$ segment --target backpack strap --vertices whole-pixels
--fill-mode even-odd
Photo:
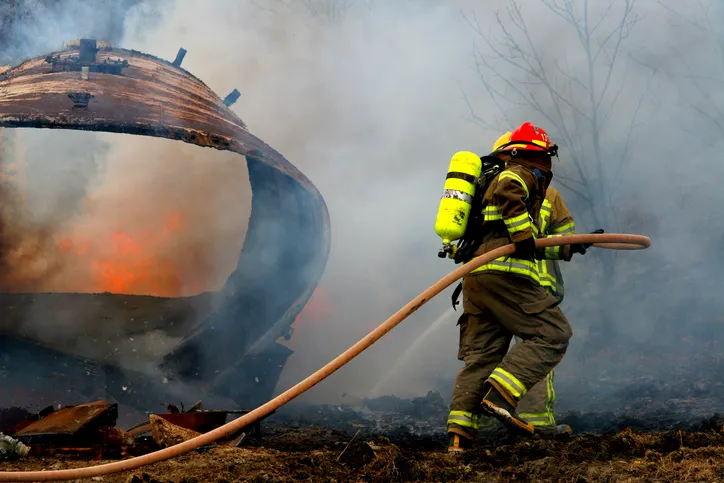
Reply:
[[[461,281],[456,287],[453,292],[451,297],[453,310],[454,309],[456,312],[456,306],[460,304],[459,299],[460,294],[463,289],[463,285]]]

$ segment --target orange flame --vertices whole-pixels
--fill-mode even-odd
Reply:
[[[295,324],[300,324],[318,325],[323,323],[330,315],[334,313],[334,308],[328,299],[325,292],[321,288],[317,287],[312,296],[296,319]]]
[[[172,212],[165,216],[160,229],[157,233],[147,229],[132,233],[116,230],[91,240],[68,237],[61,240],[58,246],[58,251],[65,256],[73,258],[72,262],[77,264],[79,274],[86,272],[87,277],[79,276],[72,290],[84,292],[109,292],[119,294],[144,294],[169,297],[180,296],[200,292],[208,282],[211,275],[196,267],[183,266],[179,263],[164,256],[165,249],[172,245],[177,246],[183,239],[184,220],[180,212]]]

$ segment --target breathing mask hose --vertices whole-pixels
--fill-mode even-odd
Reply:
[[[509,244],[479,256],[454,270],[427,289],[355,344],[317,371],[286,391],[248,413],[213,430],[178,444],[144,455],[120,461],[82,468],[44,471],[0,472],[0,482],[17,482],[58,481],[94,477],[131,470],[173,458],[210,443],[241,429],[276,410],[313,387],[349,362],[434,297],[471,271],[499,257],[512,255],[515,250],[514,245]],[[573,244],[585,244],[592,243],[594,247],[631,250],[648,248],[652,242],[649,238],[641,235],[617,234],[578,234],[545,238],[536,241],[536,246],[540,248]]]

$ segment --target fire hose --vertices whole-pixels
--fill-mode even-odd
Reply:
[[[259,419],[271,413],[316,385],[349,362],[434,297],[471,271],[499,257],[512,255],[515,250],[514,245],[509,244],[484,254],[468,262],[451,272],[424,291],[359,341],[314,373],[284,392],[248,413],[213,430],[172,446],[144,455],[115,462],[81,468],[45,471],[0,472],[0,482],[20,481],[53,481],[88,478],[131,470],[173,458],[210,443],[240,430]],[[556,237],[551,237],[535,240],[538,248],[574,244],[591,244],[595,247],[620,250],[636,250],[648,248],[652,242],[649,238],[641,235],[619,234],[581,234]]]

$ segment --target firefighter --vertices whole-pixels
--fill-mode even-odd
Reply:
[[[536,256],[535,239],[538,235],[540,210],[552,177],[551,158],[558,151],[544,130],[528,122],[513,130],[510,141],[505,142],[490,154],[508,161],[505,169],[493,179],[483,195],[484,205],[482,241],[473,256],[477,256],[512,242],[516,246],[513,256],[499,258],[475,270],[463,279],[463,313],[458,322],[460,333],[458,357],[465,365],[457,374],[448,420],[449,451],[458,452],[472,445],[484,415],[493,416],[511,429],[532,436],[535,427],[516,414],[518,402],[559,363],[566,351],[572,331],[566,318],[557,306],[559,300],[542,288]],[[508,350],[513,336],[519,337],[522,341]]]
[[[567,424],[557,425],[555,419],[553,408],[556,399],[554,384],[554,371],[552,370],[545,378],[530,389],[518,406],[519,416],[535,427],[536,431],[550,434],[571,433],[571,428]],[[585,254],[588,246],[574,245],[568,245],[560,247],[548,247],[538,254],[538,268],[540,283],[548,293],[558,298],[558,303],[562,302],[564,294],[563,280],[559,265],[558,260],[570,261],[574,253]],[[546,195],[541,208],[540,217],[540,233],[545,237],[554,236],[570,235],[575,233],[575,221],[560,194],[554,187],[549,186],[546,191]],[[510,141],[510,131],[499,138],[493,148],[493,152],[504,144]],[[520,343],[521,339],[515,337],[516,343]],[[593,233],[603,233],[603,230],[598,230]]]
[[[519,416],[535,427],[536,431],[546,434],[572,433],[570,426],[563,424],[556,424],[553,408],[556,399],[554,384],[554,370],[550,370],[546,377],[530,389],[518,406]],[[543,249],[544,253],[539,255],[538,266],[540,284],[547,292],[558,299],[558,305],[562,302],[564,294],[563,280],[559,265],[558,260],[570,261],[573,254],[578,253],[584,255],[588,246],[584,245],[566,245],[568,246],[550,247]],[[575,222],[558,191],[549,185],[540,213],[540,233],[547,237],[575,234]],[[521,342],[521,338],[515,337],[516,344]],[[602,233],[603,229],[596,232]]]

